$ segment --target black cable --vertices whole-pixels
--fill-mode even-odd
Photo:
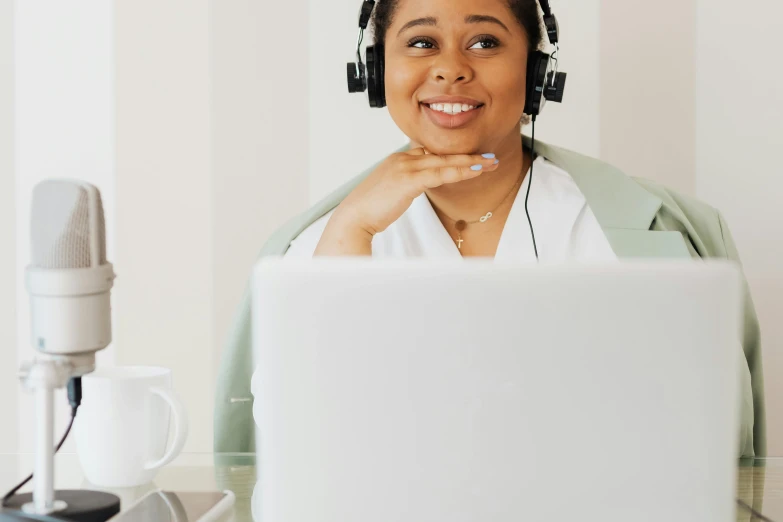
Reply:
[[[17,491],[23,487],[29,482],[33,479],[34,474],[31,473],[27,478],[15,487],[3,497],[2,502],[2,507],[7,507],[6,504],[8,500],[15,495]],[[56,448],[55,453],[61,448],[71,430],[76,414],[76,409],[72,409],[71,415],[71,419],[65,433]]]
[[[361,56],[361,46],[363,42],[364,36],[364,30],[360,30],[360,33],[357,45],[357,50],[356,54],[357,58],[357,63],[360,65],[364,64],[363,63]],[[361,71],[359,71],[360,77],[361,75]]]
[[[66,430],[55,449],[56,454],[64,444],[73,426],[78,409],[80,405],[82,396],[81,379],[80,377],[70,379],[67,389],[69,402],[71,409],[71,417]],[[32,473],[5,495],[0,503],[0,507],[6,507],[7,502],[23,487],[34,478],[34,474]]]
[[[750,512],[753,518],[761,520],[763,522],[774,522],[773,520],[760,513],[741,499],[737,499],[738,505]]]
[[[531,158],[531,163],[526,196],[525,201],[525,209],[531,233],[535,255],[537,260],[539,260],[539,256],[532,222],[528,208],[528,202],[533,179],[533,173],[535,158],[535,126],[536,116],[532,115],[532,135]]]

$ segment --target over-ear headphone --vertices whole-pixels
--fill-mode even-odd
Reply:
[[[534,118],[540,114],[547,100],[562,103],[567,73],[557,71],[559,44],[559,25],[556,18],[552,12],[548,0],[537,0],[544,14],[544,21],[549,42],[556,47],[552,55],[537,50],[529,53],[526,77],[526,100],[524,112]],[[348,89],[350,93],[368,92],[370,107],[381,108],[386,107],[385,84],[385,57],[383,45],[378,43],[368,46],[366,50],[366,67],[361,56],[361,46],[375,6],[375,0],[363,0],[359,20],[359,34],[356,51],[357,63],[348,63],[347,70]]]

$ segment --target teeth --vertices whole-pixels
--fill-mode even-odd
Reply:
[[[467,112],[476,109],[476,106],[469,105],[465,104],[452,104],[446,103],[444,104],[430,104],[429,107],[433,110],[450,114],[458,114],[462,112]]]

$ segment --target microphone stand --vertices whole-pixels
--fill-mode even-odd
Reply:
[[[54,391],[65,386],[74,372],[70,363],[64,358],[50,358],[37,358],[31,363],[23,365],[20,374],[23,386],[35,394],[35,453],[33,501],[22,506],[23,512],[41,515],[47,515],[67,509],[67,505],[64,501],[55,499],[54,490]]]
[[[95,370],[95,353],[88,354],[63,356],[40,354],[31,362],[23,363],[19,375],[24,387],[35,394],[36,429],[35,440],[34,484],[31,502],[25,502],[30,495],[18,495],[10,499],[7,506],[35,515],[50,515],[56,513],[70,520],[96,520],[103,515],[105,520],[119,512],[120,504],[119,498],[108,493],[87,491],[58,491],[67,501],[56,498],[54,484],[54,390],[65,387],[71,378],[80,377]]]

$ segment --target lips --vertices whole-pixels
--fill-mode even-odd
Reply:
[[[423,111],[436,126],[446,129],[452,130],[461,128],[466,126],[479,117],[483,109],[484,105],[481,101],[466,97],[452,96],[440,96],[422,100],[420,103]]]
[[[454,96],[439,96],[420,100],[420,103],[428,105],[435,104],[447,104],[445,103],[453,104],[457,103],[475,106],[479,106],[484,104],[479,100],[473,99],[468,97]]]

